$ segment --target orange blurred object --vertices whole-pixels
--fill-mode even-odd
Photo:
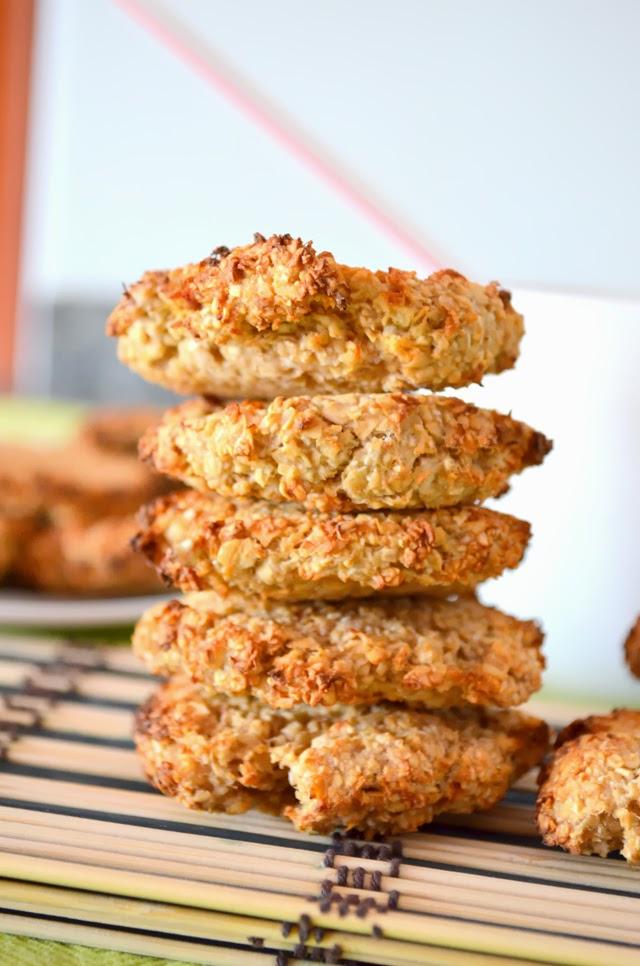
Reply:
[[[9,389],[12,384],[18,292],[24,192],[27,126],[34,17],[34,0],[0,0],[0,250],[2,254],[3,270],[0,274],[0,389]]]

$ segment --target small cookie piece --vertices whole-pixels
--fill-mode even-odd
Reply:
[[[159,498],[140,513],[141,527],[135,543],[168,582],[185,591],[213,589],[223,596],[231,591],[286,601],[370,596],[374,592],[382,594],[430,593],[445,596],[472,588],[520,562],[529,539],[530,525],[510,516],[476,506],[440,510],[343,514],[306,512],[290,504],[272,504],[265,501],[234,501],[189,490]]]
[[[150,271],[128,289],[108,320],[107,333],[118,338],[118,358],[145,378],[184,395],[217,395],[224,398],[272,398],[279,395],[392,391],[422,388],[437,390],[480,382],[485,375],[513,367],[523,332],[523,318],[512,308],[509,294],[494,283],[484,286],[472,283],[454,270],[439,271],[425,279],[397,269],[376,272],[338,264],[329,252],[317,253],[311,245],[289,235],[257,236],[253,244],[231,250],[222,247],[200,262],[168,271]]]
[[[144,433],[160,421],[162,410],[156,407],[146,406],[130,407],[112,407],[95,409],[86,416],[78,435],[79,440],[98,449],[130,456],[137,456],[138,442]]]
[[[46,527],[35,534],[15,556],[13,571],[20,582],[29,587],[50,593],[61,594],[103,596],[155,593],[163,589],[160,580],[144,558],[131,547],[131,540],[136,531],[135,516],[107,517],[92,523],[72,522],[62,525]]]
[[[625,642],[624,648],[626,661],[629,668],[636,677],[640,678],[640,615],[632,628]]]
[[[259,601],[247,599],[235,612],[225,614],[226,604],[213,593],[203,593],[153,606],[139,621],[133,636],[133,649],[153,673],[167,676],[182,671],[209,691],[254,697],[270,707],[287,709],[296,706],[370,705],[385,700],[436,708],[475,705],[508,708],[525,702],[540,686],[544,660],[541,653],[543,635],[535,623],[517,620],[468,597],[453,601],[419,598],[260,605]]]
[[[270,403],[255,401],[232,403],[223,408],[196,401],[170,411],[141,439],[140,454],[157,470],[203,492],[210,491],[223,496],[295,502],[320,511],[336,510],[433,508],[480,502],[505,492],[510,475],[542,461],[551,448],[550,441],[521,422],[489,410],[480,409],[455,398],[411,395],[404,393],[279,397]]]
[[[640,863],[640,710],[618,709],[606,715],[598,715],[575,721],[561,732],[557,739],[553,757],[541,772],[537,808],[537,823],[545,844],[560,847],[574,854],[595,854],[603,857],[618,849],[630,863]]]
[[[482,711],[432,712],[409,710],[390,704],[359,711],[338,706],[331,709],[298,707],[287,711],[275,711],[252,699],[206,696],[185,678],[173,677],[148,700],[137,716],[135,740],[147,777],[160,790],[190,808],[237,813],[252,807],[285,815],[301,831],[327,833],[337,827],[358,828],[366,836],[414,831],[443,812],[467,813],[495,806],[514,781],[539,761],[548,746],[548,730],[544,722],[517,711]]]

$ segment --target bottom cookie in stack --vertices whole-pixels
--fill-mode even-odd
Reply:
[[[155,607],[139,622],[133,647],[155,673],[175,674],[139,711],[135,738],[148,778],[162,791],[192,808],[237,813],[253,807],[287,816],[301,831],[329,832],[337,827],[358,828],[364,835],[412,831],[444,812],[466,813],[494,806],[514,781],[541,760],[549,744],[546,724],[518,711],[489,710],[481,706],[523,702],[541,684],[541,635],[535,624],[508,617],[469,598],[452,601],[419,598],[264,606],[202,594]]]
[[[289,710],[275,710],[252,699],[210,695],[187,678],[176,676],[163,685],[138,712],[135,737],[148,779],[161,791],[190,808],[238,813],[253,807],[288,817],[300,831],[328,833],[339,827],[359,829],[364,834],[412,832],[442,812],[467,813],[493,807],[516,779],[540,761],[547,748],[548,732],[545,723],[521,712],[474,709],[451,711],[423,711],[386,703],[362,709],[338,705],[329,709],[298,706]]]

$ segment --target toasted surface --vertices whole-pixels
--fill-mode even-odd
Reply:
[[[529,538],[530,525],[512,517],[476,506],[422,511],[347,514],[304,511],[292,505],[227,499],[185,490],[158,499],[143,510],[136,544],[154,565],[165,580],[186,591],[212,589],[223,595],[233,591],[280,600],[333,599],[384,594],[428,593],[446,595],[467,589],[520,563]]]
[[[179,601],[163,602],[150,610],[139,620],[133,636],[133,649],[153,673],[168,676],[181,671],[210,691],[251,696],[274,708],[290,708],[298,704],[320,706],[373,704],[382,700],[416,704],[432,708],[474,705],[509,707],[525,702],[540,685],[544,660],[541,653],[542,633],[535,623],[520,621],[467,597],[454,601],[419,598],[262,605],[249,599],[232,614],[219,613],[226,608],[214,593],[204,593]]]
[[[131,547],[131,540],[136,531],[135,516],[120,517],[107,517],[91,523],[76,522],[49,526],[37,532],[25,544],[15,559],[14,573],[23,585],[51,593],[101,596],[152,593],[163,589],[160,580],[144,558]]]
[[[188,807],[213,811],[241,812],[252,807],[284,814],[302,831],[327,833],[337,827],[358,828],[366,835],[413,831],[443,811],[465,813],[493,806],[517,778],[540,760],[547,747],[548,730],[542,721],[515,711],[426,712],[385,705],[359,711],[338,706],[331,709],[297,707],[288,711],[275,711],[249,698],[207,697],[191,682],[177,676],[158,690],[138,713],[135,737],[147,776],[156,787]]]
[[[545,844],[561,847],[574,854],[593,854],[604,856],[618,849],[630,863],[640,863],[640,710],[618,709],[609,714],[594,716],[573,722],[558,735],[554,756],[541,772],[537,811],[538,825]]]
[[[107,332],[119,338],[119,358],[146,379],[183,394],[212,394],[227,398],[269,398],[285,395],[457,387],[480,381],[484,375],[513,367],[523,331],[522,317],[511,307],[510,296],[495,283],[478,286],[452,270],[437,272],[426,279],[395,269],[374,272],[338,264],[329,252],[316,252],[311,244],[284,234],[265,239],[257,234],[254,243],[231,250],[221,248],[200,262],[169,271],[150,271],[127,290],[109,318]]]
[[[628,667],[636,677],[640,677],[640,617],[639,617],[629,633],[624,645],[625,655]]]
[[[16,561],[26,541],[30,539],[36,525],[36,521],[32,515],[22,515],[0,509],[0,580],[2,580],[12,571]]]
[[[80,429],[79,439],[99,449],[136,457],[138,444],[142,434],[159,421],[162,415],[161,408],[149,406],[106,407],[93,410],[86,417]]]
[[[224,496],[296,502],[313,509],[328,510],[432,508],[479,502],[504,492],[510,475],[541,461],[552,446],[544,436],[512,418],[447,397],[357,393],[338,396],[279,397],[271,402],[250,401],[230,404],[223,408],[198,400],[169,411],[141,440],[140,453],[157,469],[201,491],[210,491]]]
[[[33,448],[11,444],[0,444],[0,507],[14,513],[40,513],[56,521],[66,521],[71,518],[88,521],[109,515],[132,513],[145,501],[167,490],[167,482],[132,456],[106,452],[82,442],[76,441],[61,447],[51,448]]]

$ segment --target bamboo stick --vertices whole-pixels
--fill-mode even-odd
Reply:
[[[133,751],[103,747],[98,750],[92,745],[41,736],[23,736],[14,741],[9,751],[8,758],[13,762],[30,766],[51,768],[62,767],[66,770],[92,775],[142,781],[143,777],[141,766],[138,758]]]
[[[486,862],[496,863],[496,871],[513,871],[513,865],[528,874],[538,875],[543,878],[550,877],[556,872],[567,876],[567,881],[594,884],[599,881],[606,887],[640,892],[640,879],[635,869],[619,859],[571,855],[542,847],[528,847],[497,841],[466,838],[461,839],[443,834],[436,834],[424,831],[421,842],[418,836],[403,839],[405,857],[422,861],[438,861],[442,859],[462,865],[483,868]]]
[[[48,730],[67,732],[73,735],[82,735],[100,738],[121,739],[129,739],[132,733],[133,725],[133,718],[130,712],[121,709],[96,707],[69,702],[59,701],[46,710],[44,724]]]
[[[85,647],[79,644],[71,644],[63,638],[56,638],[5,634],[0,632],[0,660],[7,658],[28,658],[34,661],[46,663],[67,662],[76,665],[83,665],[89,668],[101,665],[114,670],[138,673],[146,673],[142,663],[128,647],[96,645]]]
[[[160,931],[177,930],[180,934],[203,938],[214,938],[238,942],[256,934],[264,939],[266,945],[278,948],[291,948],[299,939],[295,923],[288,938],[282,937],[281,924],[239,916],[231,916],[174,906],[144,902],[133,899],[114,899],[85,893],[8,881],[3,900],[8,908],[65,916],[72,910],[74,917],[86,915],[90,919],[116,925]],[[327,947],[339,942],[345,955],[356,956],[362,961],[368,962],[425,964],[432,963],[466,966],[466,963],[501,966],[521,964],[521,960],[444,949],[421,944],[417,947],[385,938],[383,942],[364,937],[332,932],[319,941],[314,938],[313,946]]]
[[[29,813],[29,822],[25,824],[25,813],[19,809],[0,807],[0,817],[4,833],[27,838],[40,836],[46,840],[56,841],[73,831],[74,840],[92,842],[99,838],[107,843],[110,850],[134,853],[137,848],[147,848],[155,855],[160,846],[164,853],[176,854],[195,864],[208,863],[216,853],[223,857],[224,862],[232,863],[239,851],[253,862],[279,863],[284,869],[295,869],[298,865],[317,868],[323,857],[318,851],[244,841],[240,842],[217,837],[111,823],[103,821],[39,812]],[[535,874],[559,883],[582,884],[588,875],[589,886],[640,893],[640,882],[637,872],[620,862],[595,859],[591,860],[546,851],[534,853],[536,860]],[[424,834],[427,844],[425,853],[431,861],[488,871],[517,872],[528,871],[526,853],[533,850],[482,842],[446,840]],[[334,867],[363,868],[368,872],[378,871],[385,875],[390,863],[378,860],[336,855]],[[414,866],[405,862],[401,868],[401,880],[422,878],[426,881],[437,881],[436,874],[451,875],[449,871]],[[607,901],[599,893],[583,892],[581,897],[586,903]],[[481,876],[477,886],[482,889],[491,888],[495,882],[486,876]],[[518,888],[520,883],[508,879],[503,884],[506,889]],[[620,871],[614,876],[606,873],[611,868]],[[469,874],[455,869],[452,873],[457,876]]]
[[[308,836],[298,832],[284,821],[255,813],[246,813],[239,816],[194,812],[184,809],[173,801],[151,793],[86,786],[82,789],[83,808],[163,821],[178,821],[183,826],[192,825],[210,827],[215,835],[215,829],[262,834],[304,843],[309,841]],[[78,803],[78,786],[73,783],[0,773],[0,795],[45,804],[54,802],[73,809]],[[540,862],[548,868],[560,860],[568,871],[572,864],[577,868],[582,864],[595,872],[606,869],[608,875],[626,876],[626,882],[633,878],[631,870],[616,860],[594,859],[560,856],[556,853],[522,847],[517,854],[520,859],[535,867]],[[482,853],[485,846],[492,849],[499,846],[467,839],[457,841],[444,836],[424,834],[404,837],[406,855],[434,861],[435,851],[448,841],[461,850],[462,864],[468,864],[474,851]],[[328,844],[328,839],[318,836],[312,841]],[[506,846],[501,846],[504,855],[508,854]]]
[[[117,806],[112,809],[121,813],[150,818],[163,818],[180,822],[184,824],[215,825],[224,820],[224,827],[272,834],[284,834],[287,838],[305,841],[308,837],[303,833],[296,832],[288,823],[280,822],[259,812],[242,813],[242,817],[190,811],[179,806],[176,802],[153,793],[86,786],[83,790],[83,807],[105,810],[107,802],[115,802]],[[57,802],[72,801],[77,805],[77,784],[66,781],[0,773],[0,795],[16,797],[27,797],[29,801]],[[496,828],[496,819],[486,817],[490,813],[477,813],[473,815],[452,817],[452,823],[473,830],[475,819],[481,818],[481,824]],[[498,820],[505,825],[500,825],[497,830],[502,831],[509,825],[508,814]],[[534,828],[530,835],[538,835]]]
[[[97,671],[84,673],[79,683],[78,692],[82,695],[99,700],[118,700],[137,704],[143,702],[158,686],[158,681],[142,678],[130,678],[107,672]]]
[[[500,907],[517,902],[519,911],[527,911],[529,899],[543,900],[549,907],[544,914],[552,918],[569,918],[569,910],[578,903],[573,919],[611,924],[611,920],[601,919],[600,912],[617,912],[620,925],[627,925],[636,912],[637,900],[631,897],[590,892],[581,893],[558,886],[525,881],[493,879],[471,873],[403,866],[399,878],[387,875],[389,863],[337,856],[334,868],[324,868],[317,853],[300,853],[295,850],[263,847],[262,851],[269,850],[265,856],[248,850],[245,843],[236,843],[233,849],[221,849],[204,839],[189,847],[166,840],[167,832],[159,835],[163,859],[169,862],[186,864],[185,878],[202,879],[201,866],[207,874],[206,881],[218,881],[234,871],[247,871],[257,874],[277,866],[279,880],[297,880],[299,894],[306,894],[318,888],[322,880],[336,881],[337,869],[343,865],[352,870],[358,867],[381,873],[380,885],[383,893],[399,888],[403,897],[427,897],[438,900],[455,898],[459,902],[490,908],[489,897]],[[157,859],[159,840],[122,839],[120,835],[88,832],[73,828],[73,846],[83,848],[89,856],[95,851],[97,863],[101,853],[106,853],[106,866],[122,867],[122,856],[135,860],[133,867],[142,870],[139,859]],[[50,845],[57,847],[60,841],[60,828],[29,826],[3,817],[1,841],[5,847],[15,840],[27,841],[26,851],[32,853],[36,842],[40,849]],[[265,887],[256,879],[256,887]]]
[[[562,883],[581,885],[587,875],[590,886],[639,893],[640,885],[637,873],[622,862],[597,858],[567,856],[555,852],[480,841],[451,839],[441,835],[424,834],[404,837],[405,853],[408,858],[415,857],[423,861],[456,864],[485,871],[520,872],[524,870],[541,878]],[[138,795],[152,800],[159,805],[159,816],[169,820],[178,818],[182,824],[204,824],[210,827],[213,836],[227,829],[253,831],[250,815],[232,816],[191,813],[158,796],[147,796],[143,793],[115,792],[108,802],[103,799],[104,789],[83,788],[83,805],[132,815],[145,814],[147,810],[138,805],[130,805],[131,798],[139,802]],[[276,838],[328,844],[326,839],[298,834],[281,820],[269,819],[269,824],[260,826]],[[0,792],[19,798],[30,797],[22,776],[0,776]],[[58,786],[52,799],[71,808],[77,805],[78,786],[69,783],[53,783]],[[126,825],[103,822],[90,827],[116,829],[119,836],[133,833]],[[217,848],[232,854],[241,846],[217,837]],[[32,788],[34,782],[44,793],[52,791],[45,779],[26,779],[27,786]],[[191,837],[203,849],[208,838],[196,835]],[[3,782],[15,777],[18,787],[4,788]],[[92,820],[70,817],[74,827]],[[34,822],[43,821],[42,813],[34,812],[29,815]],[[243,842],[242,849],[257,848],[256,844]],[[349,861],[338,855],[336,865]],[[182,838],[189,833],[181,831],[172,833]],[[358,859],[355,864],[367,866],[367,861]],[[66,794],[60,793],[60,786],[66,787]],[[56,821],[62,821],[65,816],[57,816]],[[144,829],[148,836],[154,830]],[[134,829],[133,835],[143,834]],[[260,847],[268,850],[271,846],[264,845]],[[301,852],[297,848],[289,852]]]
[[[77,944],[83,946],[188,963],[204,964],[210,966],[265,966],[265,957],[255,951],[226,949],[218,947],[213,951],[192,943],[182,941],[107,930],[92,926],[23,918],[0,912],[0,932],[11,935],[22,936],[68,944]]]
[[[568,897],[569,890],[554,890],[556,895],[545,897],[543,888],[529,889],[526,895],[486,887],[481,891],[472,883],[464,887],[448,880],[441,876],[436,897],[418,882],[382,877],[382,894],[352,887],[334,888],[337,895],[356,895],[360,898],[384,899],[386,889],[400,889],[403,910],[463,918],[468,917],[490,923],[500,923],[522,928],[552,929],[557,921],[563,929],[598,939],[640,944],[640,930],[632,927],[636,901],[614,896],[615,901],[585,907],[577,902],[575,894]],[[100,847],[87,848],[69,844],[31,842],[22,854],[67,861],[124,872],[138,872],[177,878],[187,884],[210,884],[236,886],[254,891],[278,893],[288,900],[317,894],[322,879],[336,880],[336,870],[308,870],[304,876],[284,876],[279,865],[277,875],[243,863],[234,868],[229,863],[203,866],[194,871],[193,864],[173,857],[160,858],[141,855],[117,855]],[[0,839],[0,851],[15,849],[15,840],[3,835]]]
[[[189,905],[231,913],[239,912],[260,918],[278,919],[283,913],[282,896],[265,893],[257,894],[231,886],[218,886],[213,890],[183,883],[176,897],[175,879],[141,873],[129,873],[125,878],[121,872],[111,872],[78,863],[64,862],[5,852],[0,855],[0,874],[8,877],[61,885],[66,887],[128,896],[133,889],[136,896],[160,902],[174,901],[181,905]],[[598,941],[527,932],[525,937],[519,929],[476,923],[469,929],[462,928],[462,924],[436,915],[424,919],[399,911],[386,913],[384,920],[385,932],[390,938],[519,957],[523,957],[523,943],[526,938],[526,956],[547,963],[574,962],[583,966],[601,966],[612,948]],[[324,928],[339,929],[361,934],[369,930],[364,921],[351,917],[347,923],[332,912],[314,914],[316,922]],[[311,908],[306,901],[292,898],[287,903],[287,917],[296,921]],[[616,963],[625,966],[637,963],[637,950],[615,946]]]
[[[79,736],[78,741],[85,737],[130,739],[133,727],[133,718],[131,712],[116,708],[88,706],[69,701],[57,701],[52,705],[47,698],[24,694],[10,695],[11,704],[7,705],[6,696],[0,695],[0,721],[5,722],[15,720],[28,727],[32,725],[39,727],[33,716],[36,712],[41,718],[40,728],[53,731],[69,732],[70,737]]]
[[[0,913],[0,929],[4,932],[90,946],[165,958],[188,959],[189,963],[200,963],[222,966],[226,964],[244,963],[265,966],[265,956],[246,947],[242,950],[204,949],[197,944],[170,938],[136,936],[137,945],[129,947],[125,942],[131,934],[82,925],[29,920]],[[332,932],[328,941],[309,944],[313,947],[327,948],[336,943],[340,945],[343,955],[358,956],[358,961],[386,966],[507,966],[522,966],[522,960],[435,947],[422,944],[415,946],[386,939],[371,940],[364,937],[352,937]],[[207,914],[209,925],[217,927],[210,938],[238,942],[256,934],[265,940],[265,945],[278,949],[292,950],[298,940],[282,937],[279,924],[268,924],[264,921],[238,919],[240,934],[235,938],[217,931],[220,927],[218,917]],[[136,917],[118,917],[127,920],[119,924],[130,928],[169,930],[168,921],[173,919],[175,910],[163,905],[164,918],[150,927],[148,918],[142,910]],[[37,912],[40,904],[36,902],[20,904],[21,909]],[[111,919],[102,910],[97,910],[95,915],[107,922]],[[238,959],[220,959],[220,953],[242,957]],[[276,933],[272,938],[265,935],[267,924]],[[289,966],[304,962],[290,956],[288,960]],[[69,914],[63,905],[58,914]]]
[[[7,656],[13,656],[23,658],[27,655],[33,659],[49,662],[55,660],[56,654],[65,642],[60,638],[53,638],[46,636],[30,635],[18,635],[2,632],[0,636],[0,658]]]
[[[26,662],[14,661],[3,661],[0,657],[0,685],[6,687],[20,688],[26,679],[30,679],[41,687],[64,694],[68,691],[70,681],[75,680],[75,693],[98,700],[116,700],[135,704],[145,700],[157,686],[157,682],[146,678],[136,678],[103,671],[85,671],[73,668],[61,670],[58,666],[53,669]]]

